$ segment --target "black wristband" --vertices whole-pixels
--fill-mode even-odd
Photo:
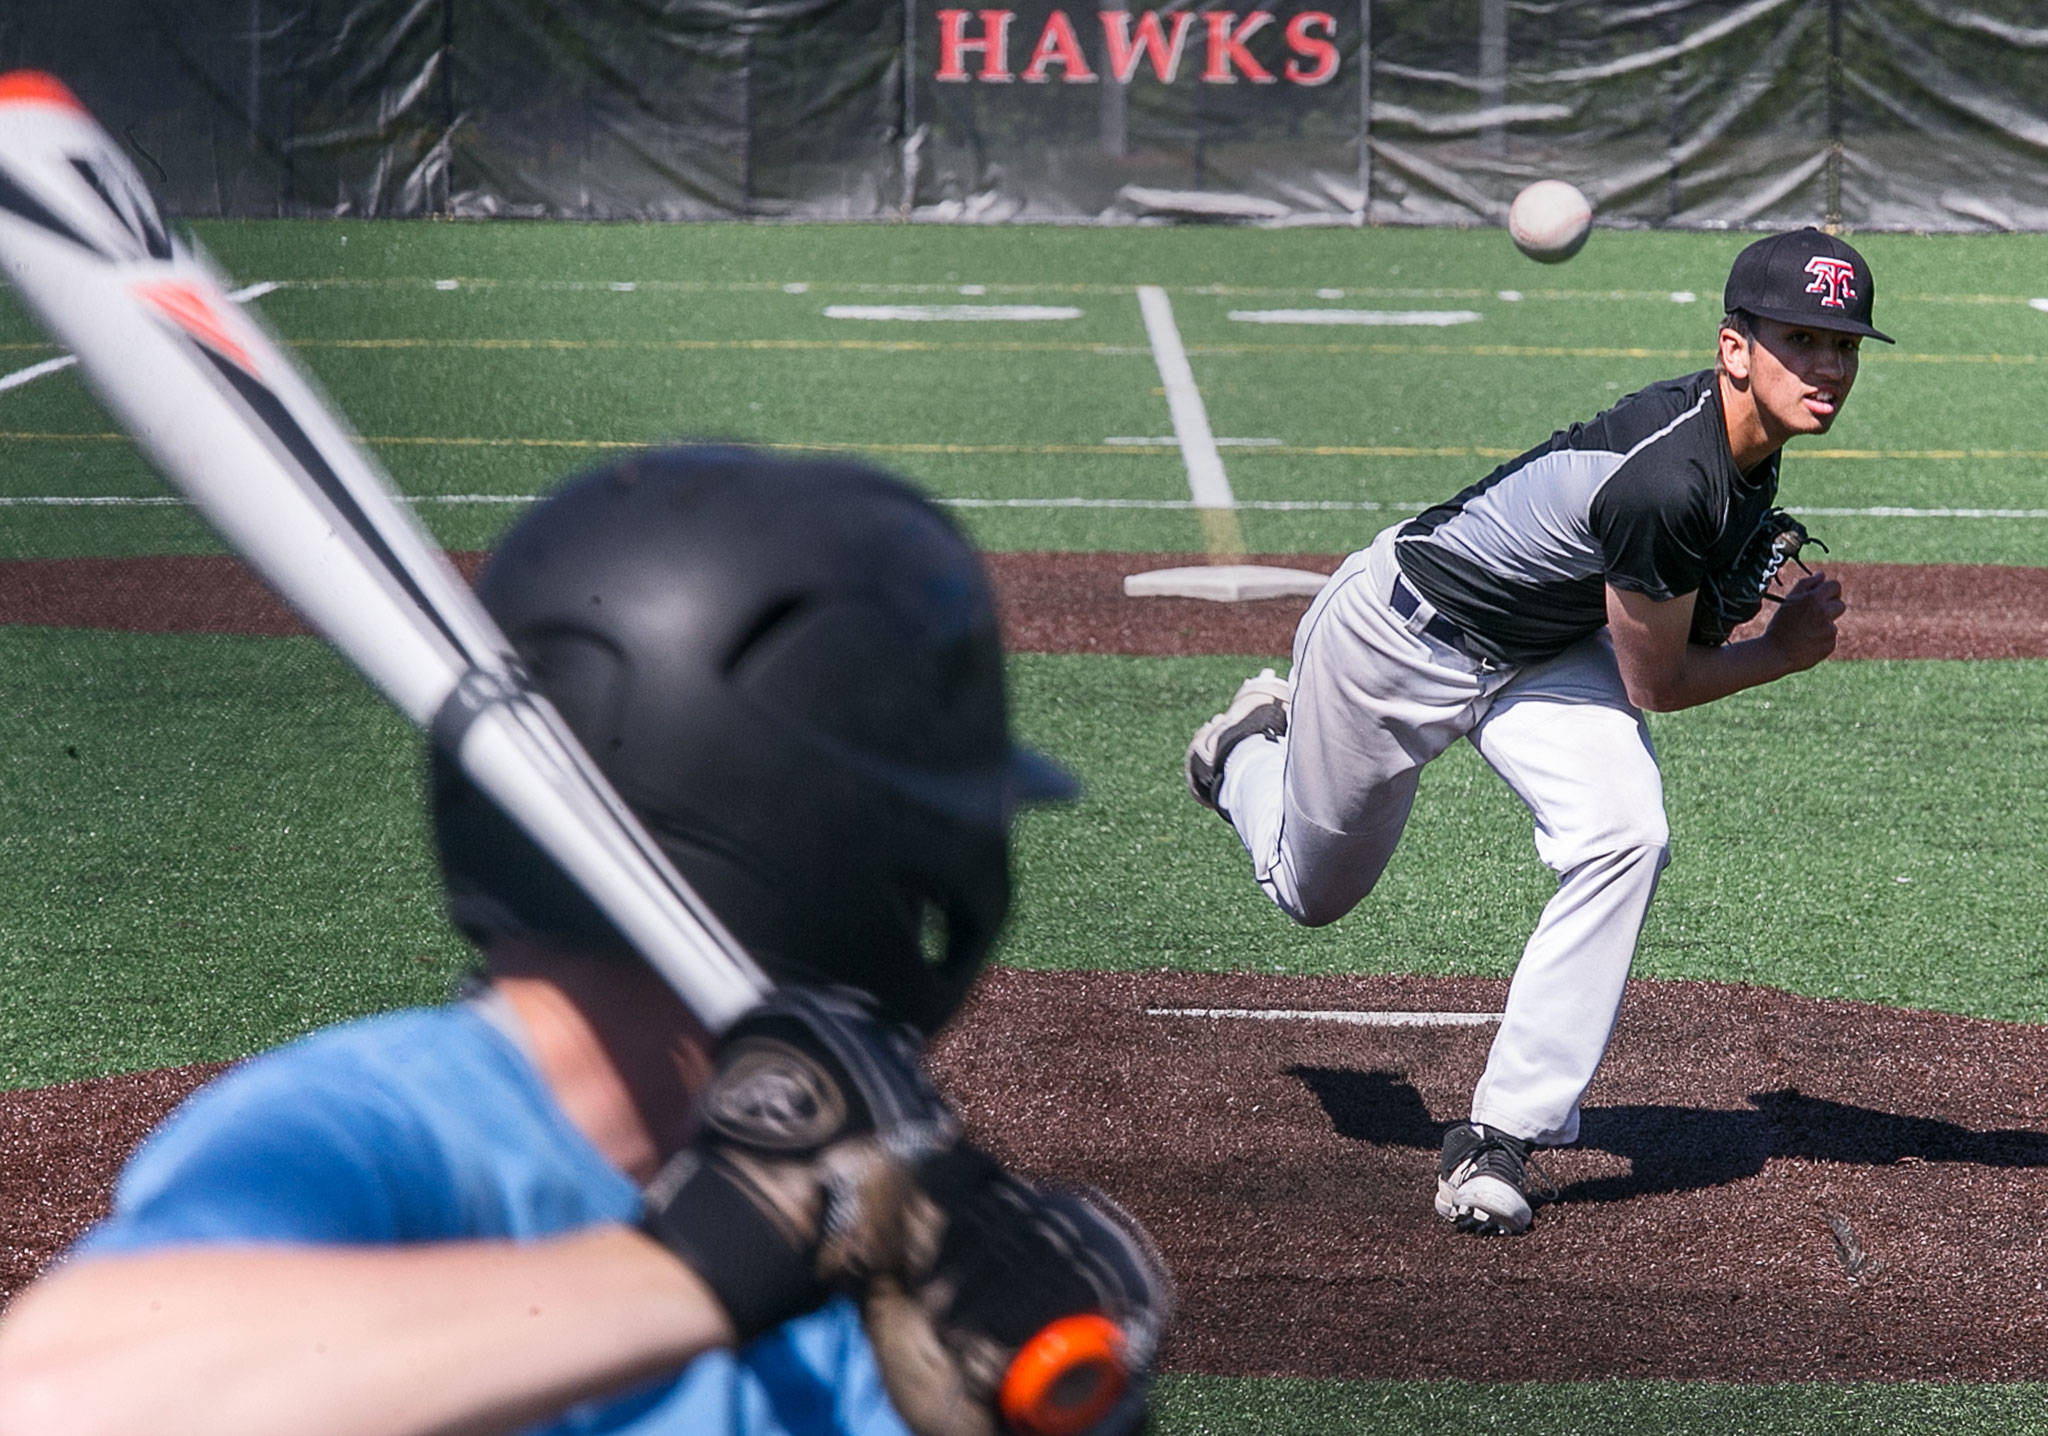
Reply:
[[[729,1316],[741,1345],[820,1304],[828,1294],[818,1281],[811,1256],[774,1217],[746,1176],[716,1155],[691,1154],[694,1166],[666,1200],[649,1203],[640,1225],[701,1277]]]

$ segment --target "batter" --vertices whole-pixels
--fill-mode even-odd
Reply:
[[[1505,464],[1455,497],[1387,530],[1340,566],[1298,626],[1289,679],[1262,672],[1194,736],[1186,757],[1190,791],[1237,830],[1265,893],[1303,925],[1325,925],[1350,911],[1375,886],[1405,827],[1422,766],[1464,737],[1531,809],[1538,855],[1559,879],[1515,970],[1504,1018],[1466,1121],[1447,1133],[1439,1165],[1436,1211],[1467,1231],[1513,1235],[1532,1224],[1530,1149],[1577,1140],[1580,1102],[1609,1044],[1636,945],[1669,846],[1660,775],[1642,712],[1688,708],[1813,667],[1832,653],[1844,602],[1839,582],[1816,570],[1789,588],[1760,637],[1726,643],[1700,593],[1722,583],[1774,510],[1781,448],[1794,436],[1828,432],[1854,384],[1863,337],[1892,342],[1872,326],[1869,266],[1843,241],[1810,228],[1757,241],[1738,256],[1729,276],[1715,368],[1652,385]]]
[[[921,1067],[924,1038],[951,1018],[981,971],[1010,904],[1009,831],[1020,804],[1072,795],[1072,778],[1010,737],[994,600],[980,559],[945,515],[900,480],[842,459],[783,460],[736,447],[641,451],[571,482],[526,512],[485,566],[478,594],[533,677],[675,866],[778,987],[716,1037],[444,750],[430,760],[430,817],[451,914],[481,952],[475,996],[330,1029],[235,1067],[166,1119],[122,1173],[111,1215],[0,1316],[0,1431],[218,1436],[416,1436],[547,1431],[562,1436],[987,1436],[1012,1409],[1065,1436],[1132,1436],[1146,1421],[1150,1369],[1171,1291],[1143,1229],[1101,1195],[1028,1183],[973,1146]]]

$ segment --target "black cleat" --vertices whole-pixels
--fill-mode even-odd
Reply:
[[[1434,1209],[1462,1231],[1486,1235],[1517,1235],[1527,1231],[1532,1222],[1531,1173],[1541,1185],[1536,1200],[1553,1199],[1557,1192],[1530,1159],[1532,1143],[1492,1127],[1470,1122],[1454,1126],[1444,1137]]]

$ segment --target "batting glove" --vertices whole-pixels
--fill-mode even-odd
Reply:
[[[905,1266],[871,1279],[863,1297],[863,1318],[892,1402],[916,1436],[1129,1436],[1144,1426],[1158,1341],[1172,1311],[1171,1285],[1163,1261],[1141,1224],[1100,1193],[1042,1188],[1004,1171],[990,1156],[962,1143],[922,1164],[909,1215]]]
[[[915,1034],[880,1017],[871,999],[855,990],[783,988],[732,1026],[718,1045],[713,1079],[700,1105],[701,1136],[664,1166],[646,1193],[642,1227],[700,1275],[726,1311],[742,1343],[819,1305],[836,1290],[849,1289],[875,1268],[899,1264],[903,1245],[902,1214],[913,1165],[958,1143],[958,1117],[926,1080]]]

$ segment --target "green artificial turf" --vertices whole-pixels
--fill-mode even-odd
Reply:
[[[1222,448],[1249,549],[1337,553],[1640,384],[1709,362],[1719,286],[1744,235],[1601,232],[1569,266],[1536,268],[1494,231],[406,224],[334,222],[205,223],[199,235],[237,279],[284,282],[258,302],[451,548],[486,547],[532,493],[627,446],[698,435],[859,452],[914,477],[989,547],[1181,551],[1204,543],[1177,450],[1103,442],[1173,432],[1133,289],[1165,286],[1217,436],[1279,442]],[[438,912],[411,734],[316,642],[0,631],[0,1087],[240,1055],[341,1017],[443,996],[468,961]],[[1846,663],[1655,723],[1676,843],[1637,969],[2031,1021],[2048,1020],[2044,663]],[[1020,901],[1002,960],[1031,967],[1506,974],[1549,888],[1518,804],[1466,748],[1435,764],[1382,890],[1330,930],[1297,930],[1256,892],[1234,838],[1180,790],[1181,745],[1247,672],[1246,659],[1017,658],[1019,725],[1089,780],[1082,804],[1026,817],[1019,838]],[[2047,355],[2048,236],[1914,237],[1859,237],[1880,278],[1879,320],[1902,344],[1868,347],[1858,390],[1836,431],[1788,451],[1782,495],[1846,561],[2048,563],[2048,449],[2033,415]],[[1161,1433],[1751,1433],[2006,1432],[2048,1425],[2040,1386],[1354,1383],[1173,1376],[1160,1383]],[[0,392],[0,558],[219,551],[193,514],[177,505],[58,506],[27,500],[161,497],[166,492],[71,372]],[[1080,317],[1031,325],[909,325],[826,319],[825,304],[1069,304]],[[1231,312],[1293,307],[1472,310],[1478,321],[1435,329],[1251,325]],[[0,291],[0,375],[56,354]]]
[[[316,641],[145,637],[0,628],[0,987],[0,1085],[14,1086],[243,1055],[337,1018],[444,996],[466,957],[441,920],[424,840],[418,776],[408,730]]]
[[[258,302],[410,493],[432,497],[525,495],[624,446],[702,435],[854,451],[902,470],[960,509],[979,541],[1000,548],[1188,549],[1202,544],[1177,450],[1104,443],[1173,432],[1134,288],[1166,287],[1216,434],[1227,466],[1250,549],[1340,552],[1643,383],[1708,363],[1718,289],[1739,235],[1604,232],[1570,265],[1546,270],[1521,259],[1498,231],[702,226],[212,222],[199,234],[235,276],[285,284]],[[2028,416],[2048,354],[2048,316],[2030,307],[2048,236],[1869,237],[1866,245],[1881,280],[1880,316],[1903,343],[1869,346],[1861,386],[1834,432],[1789,450],[1783,497],[1793,508],[1934,510],[1916,515],[1828,514],[1814,524],[1844,560],[2048,562],[2048,451]],[[0,498],[161,493],[73,373],[0,392]],[[182,551],[211,542],[176,511],[34,511],[8,511],[7,554]],[[827,304],[1066,304],[1078,317],[1042,323],[897,323],[826,318]],[[1296,308],[1472,312],[1475,322],[1432,328],[1250,324],[1231,314]],[[481,547],[504,523],[502,505],[435,502],[421,514],[450,547]],[[11,303],[0,303],[0,373],[54,354]],[[1958,508],[2034,516],[1967,518]]]
[[[1652,977],[1752,981],[1808,993],[2030,1021],[2048,1020],[2048,898],[2035,878],[2048,858],[2048,735],[2030,716],[2048,709],[2048,664],[2025,662],[1840,662],[1688,712],[1651,717],[1665,776],[1674,852],[1644,936],[1636,972]],[[1317,931],[1295,927],[1257,891],[1235,835],[1185,795],[1177,767],[1188,733],[1226,700],[1255,660],[1022,657],[1014,661],[1022,723],[1035,739],[1076,766],[1090,790],[1073,811],[1027,816],[1022,847],[1023,895],[1008,961],[1035,966],[1311,972],[1508,974],[1554,881],[1535,860],[1527,812],[1466,744],[1426,769],[1410,828],[1376,891],[1350,916]]]
[[[441,996],[465,960],[440,917],[421,823],[414,739],[348,670],[315,641],[0,629],[0,988],[0,1084],[12,1086],[245,1053],[338,1017]],[[2048,737],[2028,716],[2048,709],[2048,664],[2021,662],[1844,662],[1654,724],[1665,765],[1676,855],[1646,933],[1638,970],[1646,975],[1755,981],[1803,992],[2033,1021],[2048,1019],[2048,897],[2035,880],[2048,853]],[[1256,891],[1233,835],[1185,796],[1177,769],[1187,733],[1233,690],[1248,660],[1023,656],[1012,661],[1020,728],[1088,781],[1081,804],[1027,815],[1018,834],[1020,896],[1002,960],[1039,968],[1506,974],[1552,883],[1532,854],[1527,815],[1462,745],[1428,771],[1409,833],[1377,892],[1350,918],[1314,932],[1293,926]]]
[[[1944,1436],[2002,1436],[2048,1425],[2048,1389],[2038,1385],[1890,1384],[1809,1384],[1760,1386],[1638,1381],[1481,1384],[1449,1381],[1331,1381],[1175,1376],[1161,1381],[1154,1429],[1166,1436],[1452,1436],[1496,1432],[1519,1436],[1660,1436],[1664,1433],[1712,1433],[1716,1436],[1894,1436],[1898,1433],[1940,1433]]]

